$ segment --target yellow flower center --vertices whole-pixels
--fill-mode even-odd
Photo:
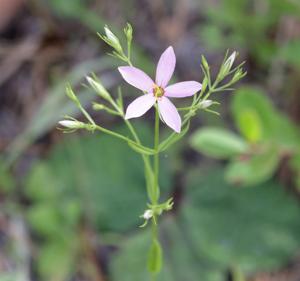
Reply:
[[[164,94],[164,90],[163,88],[158,86],[159,85],[154,85],[153,92],[153,93],[156,98],[159,98],[163,96]]]

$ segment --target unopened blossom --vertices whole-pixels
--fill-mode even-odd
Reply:
[[[62,120],[58,122],[60,125],[66,128],[73,129],[77,129],[83,127],[84,125],[83,123],[76,120]]]
[[[182,98],[194,95],[197,92],[201,89],[201,83],[194,81],[186,81],[173,84],[168,86],[168,84],[173,74],[175,68],[176,60],[175,54],[173,49],[170,45],[162,54],[157,65],[155,82],[145,73],[141,70],[135,67],[129,66],[123,66],[118,68],[125,81],[131,85],[146,93],[134,100],[127,108],[125,116],[125,119],[136,118],[141,116],[147,112],[155,103],[157,103],[160,117],[166,124],[176,132],[179,133],[181,129],[181,118],[176,108],[170,100],[169,98]]]
[[[149,209],[147,210],[146,210],[142,216],[145,220],[148,220],[152,218],[153,216],[153,211]]]

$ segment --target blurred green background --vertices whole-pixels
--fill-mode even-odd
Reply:
[[[95,71],[113,95],[117,94],[117,86],[122,84],[126,105],[138,92],[124,84],[116,68],[119,62],[106,55],[109,49],[96,35],[107,23],[117,34],[128,21],[134,26],[133,63],[151,74],[160,55],[167,46],[172,45],[177,56],[176,76],[178,80],[203,80],[200,65],[201,54],[205,55],[215,76],[227,49],[239,51],[237,62],[246,61],[245,68],[249,72],[233,93],[221,92],[213,95],[212,99],[222,104],[212,108],[221,113],[220,117],[206,112],[197,115],[192,124],[190,134],[182,141],[163,153],[160,177],[163,198],[174,197],[176,207],[161,220],[160,235],[164,250],[165,266],[158,279],[162,281],[300,281],[300,83],[300,2],[296,0],[179,0],[175,1],[143,0],[110,1],[90,0],[0,0],[0,281],[149,281],[146,269],[146,255],[149,244],[149,230],[138,228],[147,201],[141,158],[122,143],[104,135],[79,132],[67,136],[56,129],[57,121],[67,114],[81,118],[76,108],[65,96],[64,89],[67,81],[73,85],[86,108],[91,112],[91,101],[96,100],[96,96],[83,86],[85,75]],[[149,113],[141,120],[132,122],[142,134],[146,143],[152,144],[153,114]],[[118,119],[96,111],[93,116],[102,126],[125,131]],[[164,134],[170,133],[166,127]]]

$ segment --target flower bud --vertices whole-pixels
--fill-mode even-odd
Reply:
[[[75,120],[64,120],[57,122],[62,126],[69,129],[79,129],[84,127],[85,125],[85,124],[79,121]]]
[[[101,110],[105,109],[105,106],[102,104],[97,103],[93,103],[93,109],[96,110]]]
[[[133,29],[132,27],[128,22],[125,28],[124,27],[124,32],[126,36],[128,42],[130,43],[132,40]]]
[[[203,109],[210,107],[213,103],[213,101],[211,100],[205,100],[199,103],[199,107]]]
[[[226,77],[228,75],[235,60],[236,59],[237,53],[235,50],[226,60],[221,67],[220,71],[219,72],[217,79],[220,81]]]
[[[98,95],[107,100],[110,99],[110,95],[104,87],[100,82],[101,81],[96,81],[91,77],[87,76],[86,78],[90,86],[95,90]]]
[[[209,71],[209,66],[207,61],[205,57],[202,55],[201,58],[202,64],[204,68],[208,73]]]
[[[238,69],[234,74],[234,75],[230,83],[235,83],[245,76],[246,74],[246,72],[242,72],[244,71],[242,69]]]
[[[224,69],[225,67],[228,72],[229,72],[234,62],[237,55],[237,53],[235,50],[229,57],[224,64]]]
[[[148,220],[152,218],[153,216],[153,211],[151,209],[147,209],[149,210],[146,210],[142,216],[145,220]]]
[[[106,43],[107,43],[117,51],[117,52],[122,53],[122,48],[119,40],[115,35],[108,27],[109,26],[105,26],[104,29],[106,36],[105,38],[103,35],[102,39],[104,39]]]
[[[74,102],[78,104],[79,102],[79,101],[72,89],[70,85],[67,85],[66,89],[66,93],[69,98]]]

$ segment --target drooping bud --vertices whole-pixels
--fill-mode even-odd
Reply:
[[[89,76],[86,77],[86,78],[89,84],[95,91],[99,96],[107,100],[109,100],[111,97],[107,90],[104,87],[101,83],[100,81],[96,81],[96,80]]]

